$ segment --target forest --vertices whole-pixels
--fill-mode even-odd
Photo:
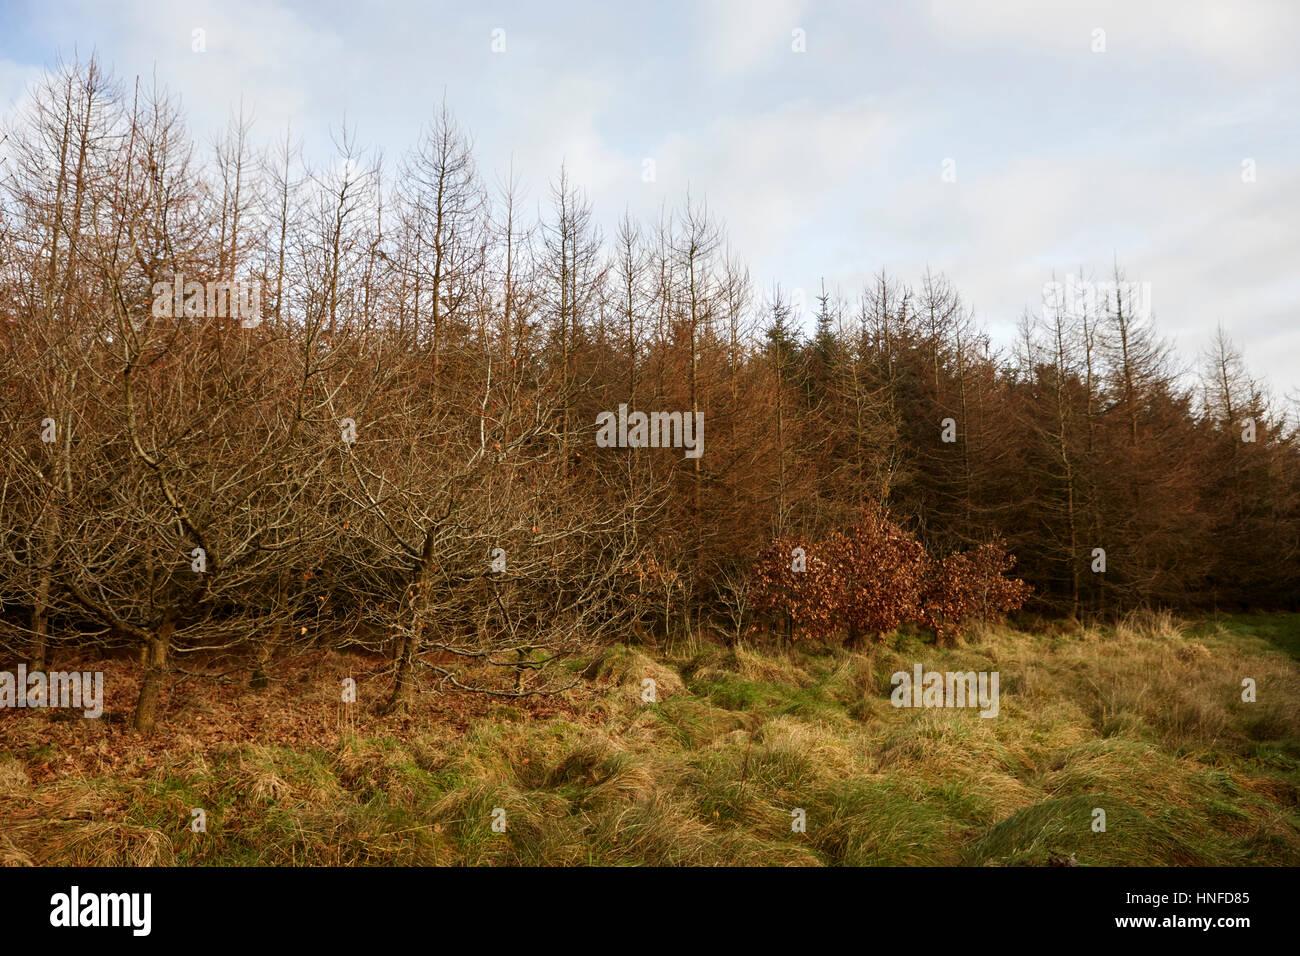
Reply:
[[[425,688],[517,699],[558,693],[573,681],[563,662],[613,644],[695,640],[776,647],[833,637],[862,648],[909,624],[949,644],[972,622],[1016,612],[1079,622],[1114,622],[1130,612],[1296,610],[1300,587],[1300,461],[1295,402],[1252,376],[1226,325],[1205,354],[1179,355],[1157,327],[1149,296],[1115,264],[1108,275],[1044,276],[1043,306],[1019,317],[1014,341],[999,346],[946,277],[878,275],[865,289],[792,290],[746,269],[742,246],[694,195],[648,222],[624,216],[606,233],[588,194],[560,167],[540,197],[527,197],[518,174],[483,170],[449,103],[436,104],[406,153],[393,159],[368,151],[354,128],[337,128],[334,155],[305,157],[290,131],[261,131],[240,114],[209,144],[195,140],[172,93],[154,80],[117,78],[92,57],[52,68],[0,138],[0,650],[39,671],[65,655],[128,655],[140,673],[132,726],[154,733],[164,686],[211,678],[266,688],[285,655],[323,648],[383,655],[387,711],[400,713]],[[599,438],[626,406],[697,424],[702,453]]]

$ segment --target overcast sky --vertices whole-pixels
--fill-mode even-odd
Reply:
[[[55,55],[95,52],[123,78],[153,73],[180,95],[193,133],[203,140],[219,131],[241,96],[268,141],[290,121],[312,157],[325,159],[331,129],[345,114],[363,142],[396,161],[443,96],[474,137],[479,166],[490,180],[514,163],[536,201],[563,160],[609,226],[625,209],[652,218],[663,202],[679,206],[688,187],[720,217],[762,291],[775,281],[813,296],[822,280],[852,298],[880,268],[913,281],[928,267],[946,273],[1002,343],[1026,309],[1040,310],[1044,282],[1080,268],[1104,279],[1117,259],[1130,280],[1149,283],[1156,325],[1190,361],[1221,321],[1277,392],[1298,391],[1300,372],[1300,2],[965,0],[900,2],[460,3],[249,0],[92,3],[0,0],[0,111],[7,112]],[[192,51],[195,29],[204,30],[206,52]]]

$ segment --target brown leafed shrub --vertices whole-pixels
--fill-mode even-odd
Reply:
[[[1022,606],[1031,590],[1023,581],[1004,576],[1016,564],[1000,539],[969,551],[933,559],[911,533],[891,520],[887,511],[874,503],[864,506],[857,522],[846,533],[835,532],[820,544],[792,538],[777,539],[759,556],[752,569],[751,585],[755,610],[782,622],[789,633],[818,639],[844,630],[853,644],[869,635],[878,639],[911,621],[933,629],[939,642],[947,642],[961,634],[971,619],[1001,616]]]
[[[893,631],[904,622],[916,619],[929,559],[924,548],[913,535],[891,520],[886,510],[873,503],[864,506],[856,524],[845,534],[833,534],[829,542],[829,560],[835,570],[837,606],[831,612],[855,644],[867,634],[879,638]]]
[[[1023,606],[1032,590],[1023,580],[1004,577],[1015,566],[1015,557],[1006,552],[1004,542],[996,540],[969,551],[954,553],[932,561],[921,603],[921,619],[926,626],[932,628],[941,644],[960,635],[971,620],[978,618],[1000,617]]]
[[[793,538],[778,538],[761,553],[752,568],[752,598],[755,609],[760,613],[780,621],[792,637],[796,627],[809,637],[823,637],[833,633],[838,627],[833,613],[840,602],[840,587],[834,562],[826,559],[824,547]]]

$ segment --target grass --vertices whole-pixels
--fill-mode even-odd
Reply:
[[[1272,644],[1286,653],[1293,659],[1300,660],[1300,614],[1276,613],[1257,613],[1219,616],[1202,626],[1227,630],[1239,637],[1247,639],[1256,638]]]
[[[1300,863],[1300,670],[1295,661],[1300,615],[1237,615],[1182,623],[1166,615],[1142,615],[1109,627],[981,628],[958,648],[938,649],[914,635],[896,636],[869,654],[816,646],[784,654],[698,645],[674,656],[618,646],[573,667],[587,679],[555,712],[540,716],[520,704],[493,702],[459,724],[419,710],[400,730],[366,719],[352,732],[322,718],[320,732],[285,743],[253,736],[212,741],[187,727],[152,752],[114,765],[48,771],[78,748],[103,752],[109,739],[87,721],[50,743],[0,748],[0,862],[11,864],[344,865],[1042,865],[1067,860],[1082,865],[1295,865]],[[893,708],[890,675],[918,661],[927,669],[999,672],[1000,716],[985,720],[975,710]],[[206,813],[206,833],[190,829],[195,807]],[[1255,681],[1256,701],[1242,701],[1243,679]],[[643,700],[647,677],[654,681],[654,702]],[[211,703],[191,708],[211,722]],[[791,827],[802,810],[806,831]]]

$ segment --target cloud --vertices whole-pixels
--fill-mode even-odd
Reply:
[[[879,165],[899,136],[898,121],[883,103],[871,99],[829,110],[806,101],[746,117],[720,117],[704,130],[673,133],[656,150],[659,191],[664,199],[682,195],[688,186],[696,196],[707,196],[716,214],[724,216],[739,244],[746,249],[780,249],[818,222],[829,204],[843,203],[845,197],[861,191],[872,168]]]
[[[714,73],[734,77],[791,54],[792,31],[797,28],[807,29],[805,0],[715,0],[698,4],[699,23],[695,32],[697,58]]]
[[[967,301],[977,303],[982,317],[1009,328],[1022,310],[1040,311],[1042,283],[1082,269],[1094,279],[1108,279],[1116,263],[1130,281],[1150,282],[1154,317],[1161,333],[1177,340],[1182,357],[1190,359],[1206,344],[1220,321],[1250,354],[1253,367],[1282,387],[1294,386],[1300,331],[1295,303],[1300,301],[1300,277],[1294,270],[1296,228],[1276,210],[1300,208],[1300,170],[1281,171],[1269,182],[1243,183],[1235,168],[1213,171],[1191,165],[1137,164],[1120,150],[1063,164],[1025,158],[992,175],[963,176],[960,167],[956,184],[943,184],[938,177],[916,177],[903,188],[867,201],[861,215],[871,221],[891,223],[892,267],[911,280],[928,266],[948,274]],[[868,279],[871,268],[837,276],[850,289]]]
[[[39,66],[22,64],[0,57],[0,110],[6,110],[17,104],[25,95],[28,89],[36,83],[44,72]]]
[[[928,11],[935,32],[957,42],[1017,49],[1023,53],[1080,54],[1091,53],[1094,28],[1105,30],[1107,51],[1138,60],[1192,55],[1241,72],[1259,72],[1287,65],[1294,57],[1297,36],[1300,32],[1300,6],[1283,0],[1207,0],[1194,4],[1172,0],[1148,0],[1139,4],[1123,0],[1058,0],[1052,3],[1024,0],[931,0]]]

